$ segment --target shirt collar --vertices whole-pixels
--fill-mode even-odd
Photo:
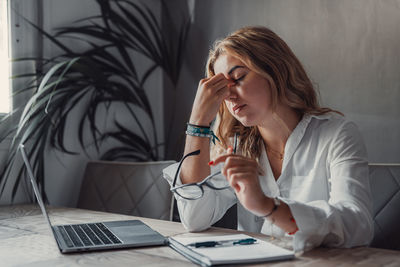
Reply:
[[[320,115],[307,114],[304,114],[302,118],[290,135],[286,143],[285,147],[285,151],[284,158],[282,166],[282,174],[284,173],[286,166],[292,157],[294,153],[298,147],[305,133],[308,126],[313,118],[320,120],[322,120],[329,119],[332,115],[328,113]]]

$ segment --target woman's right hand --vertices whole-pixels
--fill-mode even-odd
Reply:
[[[228,79],[221,72],[212,77],[200,80],[196,95],[192,109],[191,116],[189,122],[193,124],[200,125],[208,126],[212,121],[215,117],[222,102],[226,98],[230,95],[229,87],[235,84],[232,81]]]

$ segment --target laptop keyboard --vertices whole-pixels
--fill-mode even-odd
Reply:
[[[112,244],[116,244],[123,243],[102,223],[93,223],[89,224],[81,224],[73,225],[57,226],[65,242],[68,247],[84,247],[102,245]]]

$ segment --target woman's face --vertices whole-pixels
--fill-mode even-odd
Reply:
[[[234,85],[230,87],[230,96],[225,99],[225,103],[230,113],[246,127],[253,126],[260,126],[271,117],[272,113],[271,103],[271,94],[269,82],[263,77],[251,70],[239,59],[227,53],[224,53],[217,58],[214,65],[215,74],[222,73],[224,74],[226,78],[234,82]]]

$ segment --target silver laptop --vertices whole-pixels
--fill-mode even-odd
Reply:
[[[61,252],[64,253],[100,250],[122,248],[127,248],[149,246],[167,245],[168,239],[155,231],[139,220],[128,220],[78,224],[64,225],[52,225],[48,215],[35,179],[33,173],[32,169],[24,148],[23,143],[19,146],[36,197],[43,214],[46,219]]]

